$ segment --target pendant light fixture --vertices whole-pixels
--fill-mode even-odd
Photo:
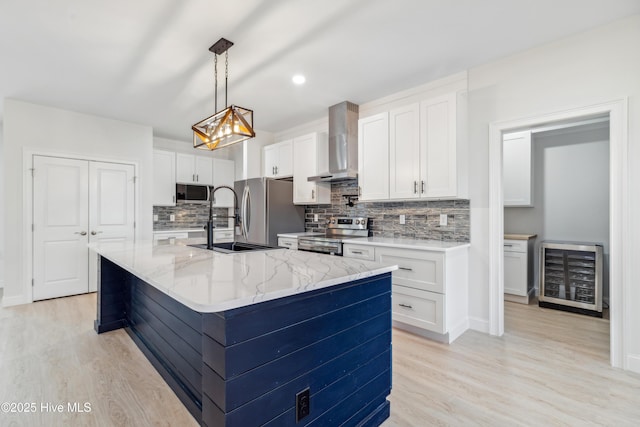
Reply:
[[[253,111],[242,107],[227,104],[228,68],[228,50],[234,43],[222,38],[208,49],[214,53],[215,102],[214,103],[216,113],[192,126],[194,148],[213,150],[221,148],[255,137],[255,133],[253,129]],[[217,111],[217,57],[224,53],[225,55],[225,109]]]

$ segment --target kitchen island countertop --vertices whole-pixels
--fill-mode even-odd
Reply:
[[[281,249],[226,254],[188,246],[179,240],[174,244],[157,245],[150,242],[126,243],[102,243],[90,245],[92,250],[193,310],[204,313],[218,312],[303,293],[393,271],[397,266],[306,252]]]

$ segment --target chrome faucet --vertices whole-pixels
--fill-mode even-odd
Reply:
[[[209,218],[205,227],[204,227],[207,232],[207,249],[213,249],[213,210],[214,194],[219,190],[225,188],[233,192],[234,196],[234,215],[232,216],[224,215],[226,216],[217,216],[217,218],[234,218],[234,228],[240,225],[240,219],[238,207],[238,199],[237,194],[233,188],[225,185],[223,185],[216,187],[210,187],[214,189],[210,192],[209,205]]]

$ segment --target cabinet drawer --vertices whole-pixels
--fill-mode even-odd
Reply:
[[[284,238],[280,237],[279,239],[278,237],[278,246],[286,248],[291,249],[297,250],[298,246],[297,239],[293,238]]]
[[[525,240],[509,240],[505,239],[504,242],[504,251],[507,252],[527,252],[527,243],[529,243]]]
[[[153,239],[157,241],[161,240],[180,239],[185,239],[189,237],[189,236],[188,232],[155,232],[157,233],[153,233]]]
[[[375,260],[375,247],[371,246],[352,244],[343,244],[343,256],[353,258],[371,260]]]
[[[214,241],[215,243],[228,242],[233,242],[234,240],[234,232],[233,230],[229,230],[217,231],[214,230],[214,235],[213,233]]]
[[[445,296],[442,294],[418,290],[401,286],[394,285],[392,288],[392,314],[393,320],[442,334],[446,333],[444,318],[444,300]]]
[[[434,292],[444,293],[444,254],[440,252],[419,251],[393,248],[377,247],[375,254],[375,259],[379,262],[387,264],[397,264],[399,269],[393,272],[393,284],[410,287],[416,289]]]

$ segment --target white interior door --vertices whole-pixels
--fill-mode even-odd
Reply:
[[[134,166],[125,164],[96,162],[91,161],[89,165],[89,242],[104,241],[116,241],[133,240],[134,234]]]
[[[88,161],[40,156],[34,156],[33,205],[34,226],[33,231],[33,299],[38,300],[88,292],[88,254],[87,245],[89,240],[88,213]]]
[[[135,170],[133,165],[41,156],[34,156],[34,268],[33,300],[38,300],[89,292],[97,290],[97,258],[87,249],[87,244],[100,241],[116,241],[133,240],[135,232]]]

